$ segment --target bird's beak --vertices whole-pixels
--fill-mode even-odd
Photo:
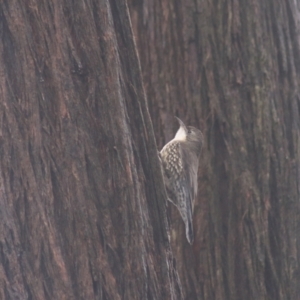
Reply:
[[[179,118],[175,116],[175,117],[179,123],[180,124],[180,128],[181,126],[185,131],[186,133],[187,131],[187,129],[185,125]]]

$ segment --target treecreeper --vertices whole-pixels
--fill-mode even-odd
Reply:
[[[168,200],[172,202],[178,209],[185,225],[186,236],[189,243],[193,244],[194,239],[193,226],[193,215],[194,203],[197,193],[197,176],[200,154],[203,143],[203,136],[200,130],[194,127],[185,125],[180,119],[176,117],[180,126],[174,138],[164,146],[160,152],[160,157],[164,175],[164,179],[168,196]]]

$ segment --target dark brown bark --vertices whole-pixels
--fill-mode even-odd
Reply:
[[[181,299],[180,286],[173,264],[172,254],[168,240],[165,203],[166,198],[151,121],[147,110],[140,69],[133,40],[126,2],[121,0],[87,0],[83,1],[59,0],[25,1],[7,0],[0,3],[0,93],[1,97],[0,176],[0,299]]]
[[[192,248],[186,242],[183,223],[176,209],[170,205],[172,247],[176,254],[176,260],[182,282],[185,299],[300,299],[299,273],[300,253],[299,237],[300,221],[299,187],[300,177],[299,115],[300,107],[299,80],[300,63],[299,8],[294,1],[242,1],[214,1],[168,0],[138,1],[130,0],[129,5],[133,27],[137,42],[150,113],[152,118],[159,147],[171,139],[178,128],[173,116],[177,115],[188,124],[196,126],[204,131],[205,143],[199,170],[199,190],[194,216],[195,243]]]

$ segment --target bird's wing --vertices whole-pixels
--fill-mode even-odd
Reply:
[[[184,164],[184,166],[186,177],[186,184],[190,192],[190,196],[192,208],[192,212],[194,209],[194,205],[195,199],[197,195],[198,184],[197,180],[198,164],[198,158],[195,157],[194,162],[191,166],[188,166]]]
[[[186,209],[192,213],[193,211],[193,205],[195,194],[195,190],[194,192],[195,187],[193,183],[193,179],[190,173],[191,170],[190,170],[186,164],[187,163],[183,163],[183,171],[180,180],[180,185],[182,188],[184,196],[186,203]]]
[[[190,244],[193,244],[194,237],[192,220],[193,216],[194,202],[197,191],[197,175],[198,163],[197,159],[195,160],[191,157],[187,157],[184,155],[193,155],[190,153],[186,153],[184,148],[181,144],[180,146],[182,158],[182,172],[179,178],[179,182],[180,190],[184,199],[183,203],[180,203],[182,206],[178,208],[185,224],[186,232],[186,236]],[[188,162],[193,162],[193,165],[189,165]]]
[[[191,153],[182,143],[181,148],[183,167],[183,171],[184,177],[183,175],[182,183],[188,191],[187,199],[188,198],[189,199],[192,210],[192,212],[194,207],[194,203],[197,193],[197,189],[198,185],[197,180],[198,164],[198,158],[195,154]]]

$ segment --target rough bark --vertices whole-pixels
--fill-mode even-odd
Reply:
[[[0,188],[0,299],[181,299],[180,285],[173,264],[172,254],[168,240],[165,203],[166,198],[151,121],[147,108],[126,2],[121,0],[87,0],[83,1],[59,0],[31,0],[25,1],[7,0],[0,3],[0,108]]]
[[[177,115],[187,123],[203,130],[205,137],[205,143],[199,170],[199,190],[194,216],[195,242],[192,249],[185,240],[184,227],[177,210],[170,204],[168,209],[172,226],[171,236],[185,299],[298,299],[300,294],[299,276],[300,272],[300,244],[299,240],[300,216],[300,145],[299,141],[300,99],[299,89],[300,71],[300,12],[296,2],[289,0],[282,1],[206,0],[163,0],[141,1],[129,0],[130,13],[137,42],[150,113],[152,118],[159,147],[171,139],[178,128],[173,116]]]

